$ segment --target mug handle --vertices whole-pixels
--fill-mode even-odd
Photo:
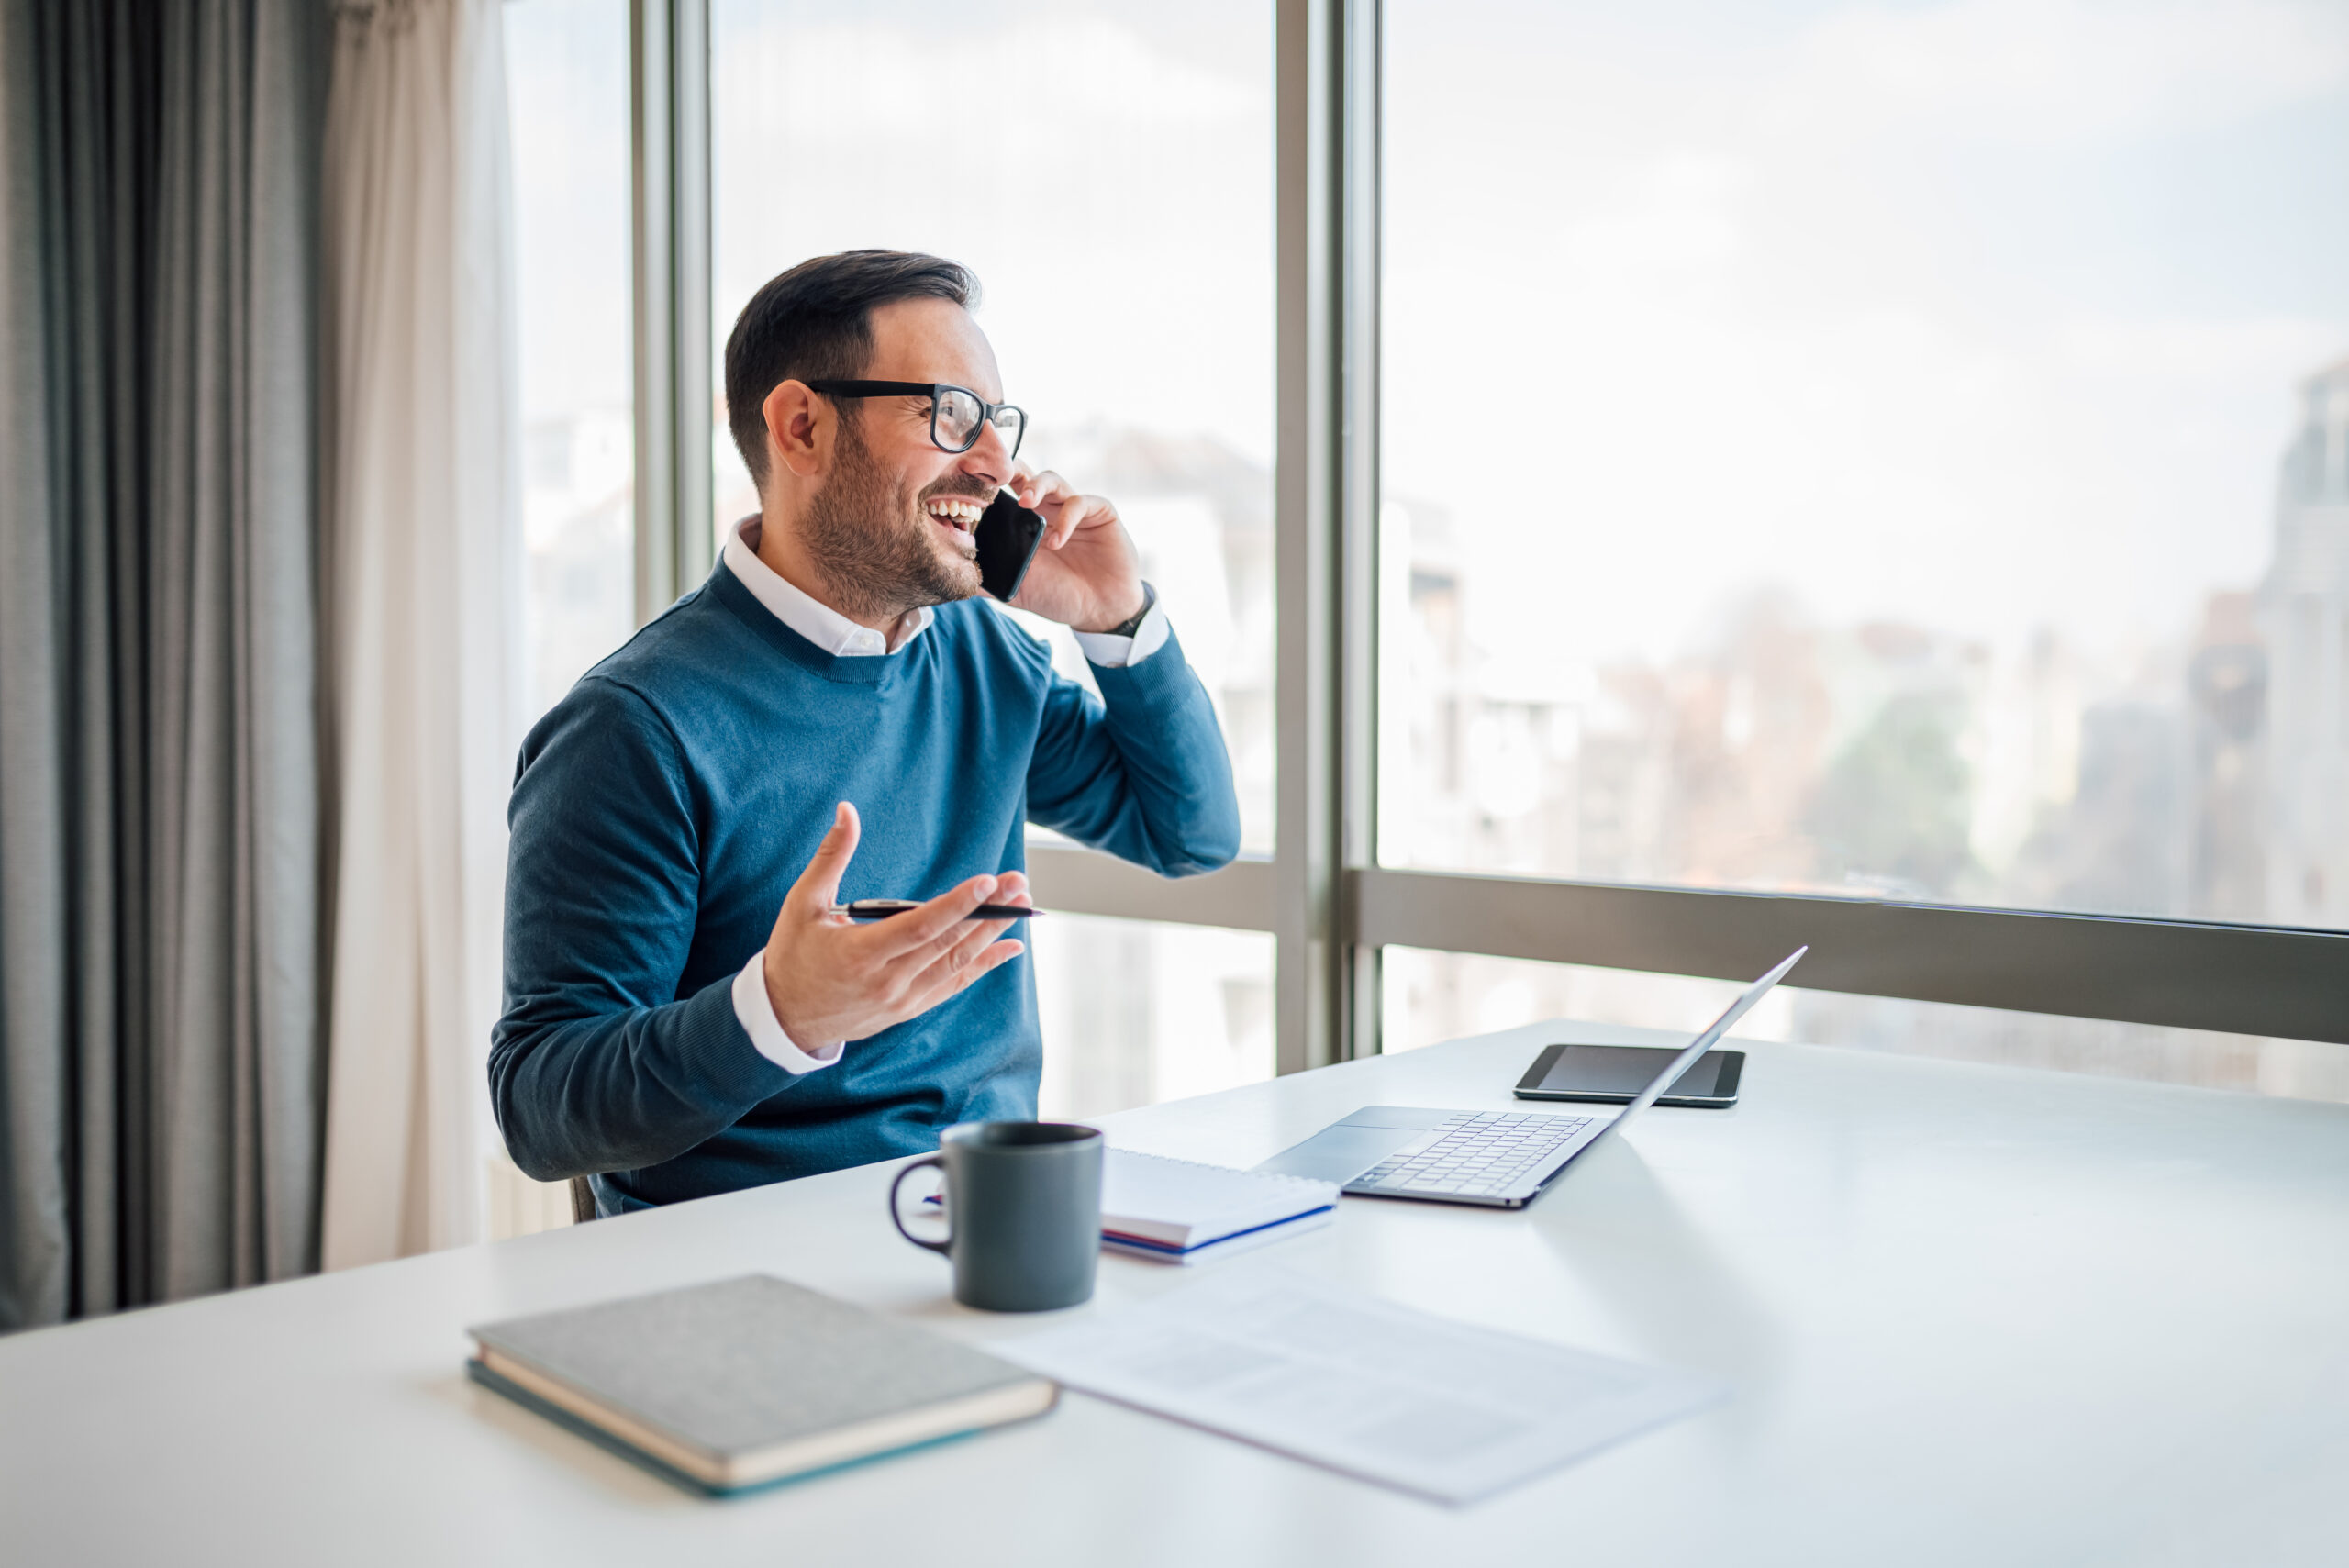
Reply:
[[[900,1169],[892,1183],[888,1201],[890,1216],[900,1234],[912,1244],[942,1254],[950,1254],[952,1234],[943,1241],[927,1240],[915,1237],[905,1226],[899,1213],[897,1200],[899,1189],[905,1178],[921,1168],[933,1167],[943,1170],[943,1155],[933,1154],[913,1161]]]

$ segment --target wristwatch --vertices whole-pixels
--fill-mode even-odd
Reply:
[[[1141,609],[1125,622],[1108,629],[1105,635],[1130,638],[1135,635],[1153,606],[1155,600],[1154,587],[1144,580],[1145,603]]]

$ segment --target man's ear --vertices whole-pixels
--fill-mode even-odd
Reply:
[[[803,383],[796,379],[780,382],[768,395],[762,406],[767,431],[767,447],[771,469],[781,468],[802,479],[818,479],[829,463],[829,450],[835,428],[835,411]]]

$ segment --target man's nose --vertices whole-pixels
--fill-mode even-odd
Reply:
[[[977,439],[963,456],[959,467],[961,472],[998,485],[1007,482],[1013,467],[1012,456],[998,427],[991,419],[983,425]]]

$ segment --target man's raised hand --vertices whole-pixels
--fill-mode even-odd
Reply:
[[[1007,484],[1019,504],[1043,515],[1047,528],[1013,605],[1082,631],[1108,630],[1138,614],[1147,602],[1140,575],[1140,557],[1113,505],[1104,497],[1079,494],[1055,472],[1032,473],[1019,464]]]
[[[974,921],[966,917],[989,898],[1025,904],[1028,884],[1019,873],[981,875],[903,914],[861,926],[833,912],[838,888],[860,840],[860,823],[853,806],[841,802],[832,826],[784,903],[763,953],[763,970],[768,998],[784,1030],[802,1051],[819,1054],[837,1042],[864,1038],[930,1009],[1024,950],[1020,940],[999,940],[1010,920]]]

